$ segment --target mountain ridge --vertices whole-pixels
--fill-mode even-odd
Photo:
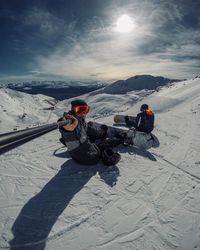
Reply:
[[[70,81],[36,81],[17,83],[9,83],[6,85],[1,85],[1,87],[5,87],[26,93],[33,94],[42,94],[53,97],[58,100],[62,100],[78,96],[87,93],[91,92],[93,95],[93,91],[97,91],[95,93],[120,94],[124,94],[131,91],[135,90],[140,90],[145,89],[152,90],[163,86],[173,82],[182,81],[175,79],[171,79],[160,76],[154,76],[145,74],[147,75],[139,75],[133,76],[125,80],[118,80],[114,82],[110,83],[101,82],[97,81],[92,82]]]
[[[104,88],[104,92],[110,94],[123,94],[129,92],[129,91],[146,89],[151,90],[164,86],[173,82],[178,82],[183,80],[173,79],[171,79],[160,76],[155,76],[149,75],[145,74],[147,75],[137,75],[129,78],[125,80],[119,80],[109,85]]]

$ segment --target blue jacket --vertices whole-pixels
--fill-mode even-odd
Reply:
[[[153,114],[152,110],[148,109],[149,110],[146,110],[138,114],[136,118],[136,129],[139,131],[148,133],[152,132],[152,131],[154,128],[154,112]]]

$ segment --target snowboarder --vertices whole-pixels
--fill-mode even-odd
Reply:
[[[118,138],[110,139],[106,138],[107,136],[107,126],[103,124],[99,130],[92,128],[92,122],[86,122],[85,120],[86,116],[90,110],[90,108],[84,100],[76,99],[71,102],[71,110],[63,115],[64,116],[57,121],[60,121],[68,119],[72,122],[60,128],[60,130],[62,137],[60,141],[67,146],[69,153],[73,160],[82,165],[93,165],[98,163],[100,158],[105,165],[114,165],[119,161],[121,157],[118,153],[114,152],[111,148],[120,144],[121,140]],[[101,143],[95,143],[96,139],[101,139]]]
[[[126,125],[132,127],[133,127],[138,131],[144,132],[147,133],[151,133],[153,131],[154,127],[154,114],[152,110],[151,110],[147,104],[142,104],[140,110],[141,112],[137,114],[137,116],[135,121],[130,121],[128,116],[125,117]]]

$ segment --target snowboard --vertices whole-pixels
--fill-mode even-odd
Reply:
[[[124,134],[126,135],[125,143],[136,147],[144,149],[148,149],[152,147],[155,148],[159,147],[160,144],[158,139],[155,135],[151,133],[149,134],[142,132],[134,130],[135,129],[121,128],[112,126],[108,126],[107,125],[108,129],[107,133],[109,138],[117,137]],[[101,126],[106,124],[103,124],[95,122],[91,121],[93,122],[90,122],[90,126],[92,126],[95,130],[101,129]]]
[[[126,119],[127,119],[132,122],[135,122],[136,121],[136,117],[133,116],[121,115],[118,114],[113,117],[115,124],[126,124]]]

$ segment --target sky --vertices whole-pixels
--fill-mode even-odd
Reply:
[[[111,82],[115,80],[126,79],[135,75],[144,74],[158,75],[171,78],[188,79],[200,74],[200,18],[199,14],[200,0],[167,0],[55,0],[0,0],[0,82],[10,82],[36,80],[70,80]],[[125,22],[120,27],[119,20],[124,17],[128,18],[129,23]]]

